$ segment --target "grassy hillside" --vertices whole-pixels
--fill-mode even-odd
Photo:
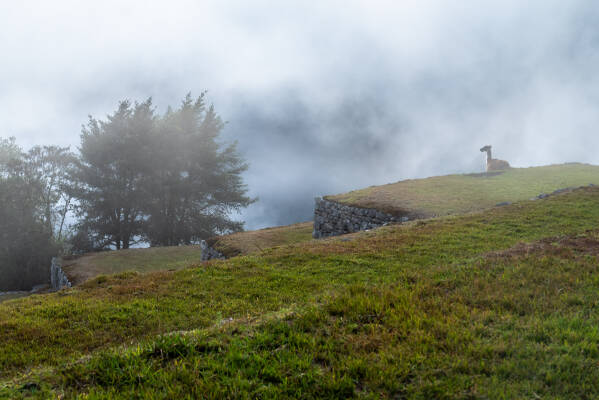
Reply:
[[[326,198],[344,203],[365,207],[371,207],[393,212],[409,212],[427,216],[457,214],[489,208],[501,202],[525,200],[544,192],[548,193],[557,189],[599,183],[599,167],[585,164],[568,164],[541,167],[514,169],[498,174],[453,175],[403,181],[393,184],[373,187]],[[200,261],[201,253],[199,246],[182,246],[146,249],[133,249],[93,254],[65,262],[65,271],[76,285],[96,276],[127,271],[148,272],[161,270],[178,269]],[[271,247],[287,245],[311,240],[313,226],[311,221],[298,224],[237,233],[213,238],[208,241],[211,246],[228,257],[255,253]]]
[[[494,207],[498,203],[525,200],[543,193],[549,193],[557,189],[587,185],[591,183],[599,184],[599,166],[578,163],[526,168],[516,168],[501,172],[442,176],[423,179],[407,180],[381,186],[375,186],[343,194],[325,197],[328,199],[351,205],[369,208],[376,208],[397,214],[410,213],[429,215],[442,215],[457,214]]]
[[[208,244],[223,254],[228,257],[251,254],[271,247],[280,246],[312,240],[313,222],[306,222],[296,224],[285,226],[267,228],[253,231],[247,231],[213,238],[208,240]]]
[[[127,271],[146,272],[165,270],[175,270],[183,268],[191,264],[201,262],[201,251],[200,246],[173,246],[171,247],[159,247],[140,249],[129,249],[88,254],[84,256],[69,260],[63,260],[63,269],[73,284],[80,284],[89,279],[98,276],[119,273]]]
[[[77,285],[97,276],[133,271],[143,273],[164,270],[177,270],[195,263],[199,263],[201,259],[201,246],[174,246],[172,247],[160,247],[141,249],[130,249],[90,254],[70,260],[63,260],[63,268],[73,284]],[[210,240],[210,244],[220,252],[229,256],[254,253],[267,248],[310,240],[312,232],[312,222],[243,232],[217,237]]]
[[[504,398],[596,398],[599,394],[599,250],[599,188],[587,188],[533,202],[527,201],[474,214],[447,217],[266,250],[258,254],[191,266],[187,269],[143,274],[128,273],[98,278],[79,287],[57,293],[0,303],[0,398],[38,397],[139,398],[360,398],[453,399]]]

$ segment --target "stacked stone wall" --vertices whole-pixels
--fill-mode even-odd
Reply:
[[[317,197],[315,200],[314,217],[314,225],[313,238],[320,238],[345,234],[374,228],[392,223],[407,222],[410,218],[407,216],[395,216],[375,209],[355,207]]]
[[[60,259],[56,257],[53,257],[51,263],[51,270],[50,268],[51,276],[51,286],[53,290],[60,290],[64,288],[70,288],[72,285],[67,276],[62,269]]]
[[[318,197],[315,200],[313,238],[321,238],[340,235],[374,228],[392,223],[400,223],[426,217],[422,215],[412,214],[401,216],[396,216],[374,209],[355,207],[346,205]],[[594,183],[587,186],[571,187],[556,190],[551,193],[542,193],[529,200],[537,200],[544,199],[551,196],[587,187],[598,187]],[[496,206],[504,206],[511,205],[511,202],[496,203]]]
[[[206,261],[214,259],[218,259],[223,260],[226,258],[224,255],[213,248],[204,240],[200,240],[201,252],[201,261]]]

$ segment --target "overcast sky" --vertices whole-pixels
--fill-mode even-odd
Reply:
[[[32,1],[0,2],[0,137],[14,136],[24,148],[37,144],[78,145],[80,129],[89,114],[102,119],[123,99],[142,100],[152,96],[160,113],[170,104],[177,105],[187,92],[197,95],[204,89],[227,125],[223,135],[226,140],[238,140],[241,153],[251,164],[245,178],[252,195],[261,199],[241,215],[250,229],[310,220],[314,197],[409,178],[484,170],[484,158],[478,148],[492,143],[495,156],[520,167],[572,161],[599,163],[599,2],[570,0],[430,1],[425,0],[379,1],[135,1]]]

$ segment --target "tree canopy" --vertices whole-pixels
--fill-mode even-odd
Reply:
[[[194,100],[188,95],[178,109],[169,111],[158,120],[151,139],[150,152],[154,167],[149,170],[148,181],[144,189],[145,199],[144,209],[147,219],[144,229],[144,237],[153,245],[167,245],[190,244],[214,235],[242,230],[242,223],[229,219],[230,212],[249,205],[252,200],[245,195],[247,191],[240,174],[247,169],[247,164],[242,161],[236,150],[235,144],[224,146],[218,142],[219,135],[224,125],[211,106],[206,107],[203,95]]]
[[[45,221],[47,206],[44,197],[46,187],[40,177],[32,173],[32,169],[28,158],[15,143],[12,139],[0,139],[0,218],[0,290],[26,290],[37,284],[43,283],[49,278],[50,260],[57,250],[52,235],[52,230]]]
[[[80,158],[74,180],[81,185],[72,192],[79,202],[80,228],[90,232],[100,247],[109,246],[126,248],[139,241],[146,241],[153,245],[169,245],[190,244],[213,235],[241,230],[243,223],[229,219],[232,212],[252,203],[240,174],[248,168],[237,152],[235,144],[223,145],[218,140],[224,125],[212,106],[206,106],[204,93],[195,100],[189,94],[177,109],[170,108],[163,116],[156,115],[151,98],[141,103],[121,102],[115,112],[104,121],[91,118],[81,134]]]
[[[143,102],[121,101],[115,111],[102,120],[91,117],[81,130],[79,154],[74,154],[67,148],[52,146],[35,146],[24,153],[13,138],[0,139],[0,273],[2,277],[0,290],[24,288],[47,280],[51,255],[67,250],[65,236],[77,251],[127,248],[141,241],[156,247],[195,243],[212,236],[242,230],[243,223],[232,219],[231,214],[252,203],[241,175],[248,167],[236,149],[236,144],[221,141],[220,135],[225,125],[212,106],[206,104],[205,93],[195,98],[188,94],[177,108],[169,108],[163,115],[156,114],[151,98]],[[67,221],[69,213],[76,222],[70,230]]]

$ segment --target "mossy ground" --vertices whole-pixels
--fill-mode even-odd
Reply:
[[[99,277],[79,287],[53,294],[8,301],[0,305],[0,397],[12,398],[325,398],[492,399],[533,398],[595,398],[599,396],[599,189],[587,188],[537,201],[527,201],[478,213],[428,220],[335,238],[267,249],[258,254],[198,265],[181,270]]]

